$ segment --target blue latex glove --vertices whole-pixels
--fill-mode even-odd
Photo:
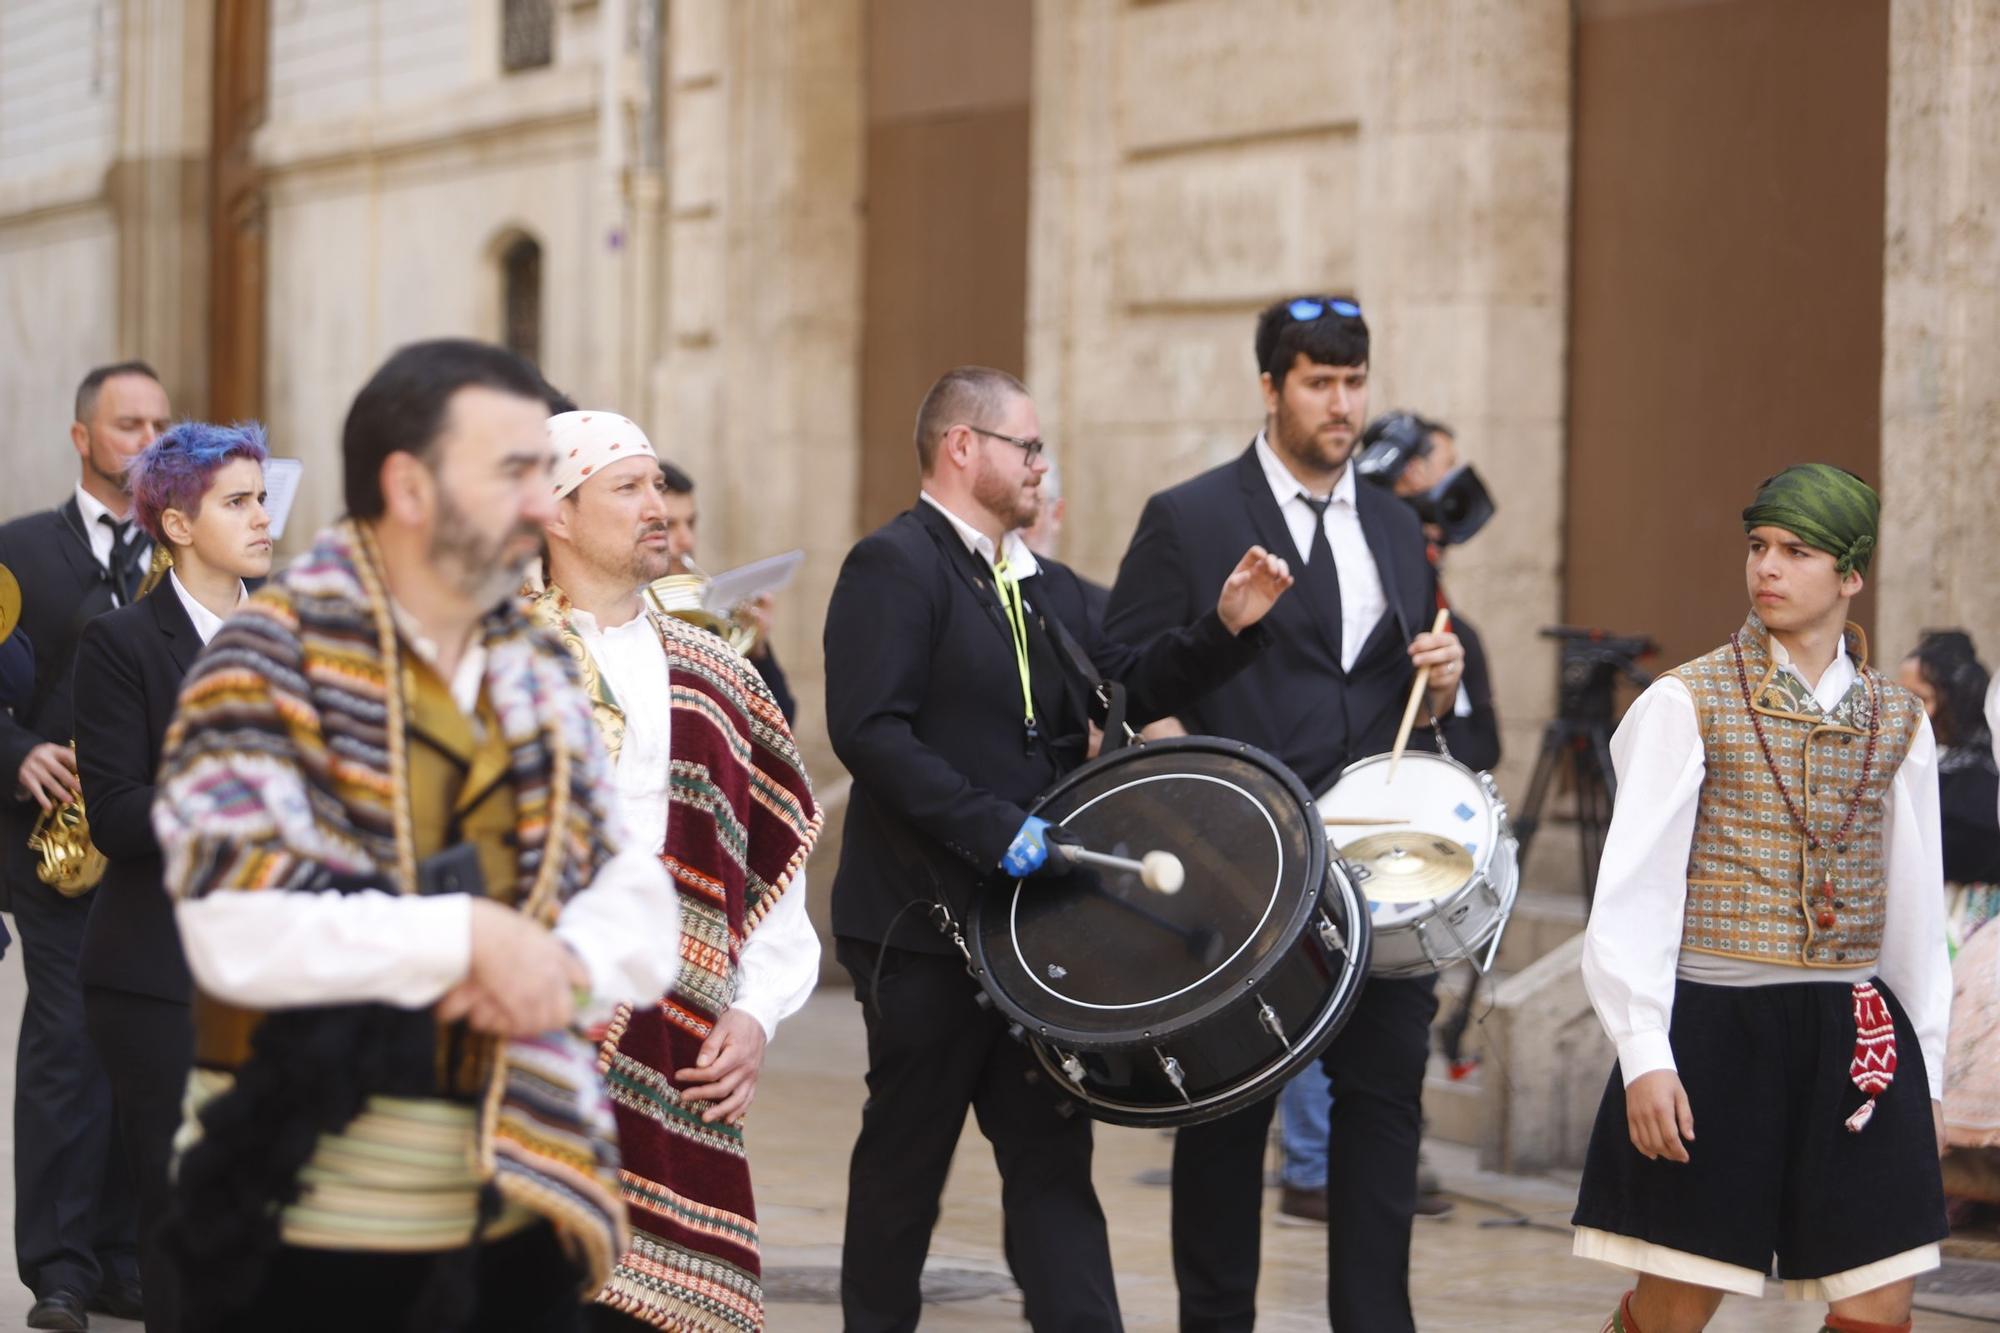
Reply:
[[[1019,878],[1035,874],[1054,875],[1067,874],[1073,863],[1054,849],[1061,832],[1048,821],[1036,816],[1028,816],[1001,859],[1001,867],[1008,875]]]

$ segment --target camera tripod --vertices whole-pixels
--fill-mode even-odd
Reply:
[[[1615,776],[1609,750],[1609,732],[1601,721],[1558,717],[1547,724],[1527,794],[1513,827],[1519,844],[1518,856],[1524,868],[1551,784],[1561,772],[1574,795],[1583,887],[1587,906],[1593,901],[1598,864],[1615,792]]]
[[[1550,627],[1540,633],[1562,644],[1558,668],[1559,704],[1557,716],[1547,724],[1527,795],[1513,822],[1523,871],[1552,784],[1560,774],[1574,795],[1585,906],[1592,902],[1605,833],[1615,797],[1616,779],[1609,747],[1616,681],[1622,678],[1642,688],[1651,683],[1651,675],[1637,668],[1636,659],[1658,652],[1656,642],[1643,636],[1615,636],[1603,630]]]

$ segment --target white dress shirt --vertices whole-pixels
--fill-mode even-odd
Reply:
[[[615,774],[622,819],[656,858],[664,851],[670,808],[671,750],[671,695],[667,660],[657,629],[644,612],[619,626],[602,629],[592,614],[572,608],[571,621],[625,715],[626,727]],[[818,979],[821,944],[806,912],[806,887],[802,871],[747,937],[740,956],[732,1007],[752,1014],[771,1038],[782,1020],[797,1011],[809,997]]]
[[[222,1001],[260,1010],[370,1001],[415,1009],[433,1004],[470,971],[472,899],[466,894],[417,895],[370,889],[352,893],[301,891],[222,892],[176,902],[175,912],[191,973],[204,991]],[[670,878],[648,841],[631,837],[617,808],[610,833],[619,849],[589,885],[563,906],[553,931],[582,962],[593,994],[576,1021],[585,1025],[607,1022],[620,1001],[644,1003],[668,991],[679,972],[679,950],[657,942],[679,940],[679,903]],[[465,651],[448,686],[455,703],[469,716],[475,713],[488,655],[476,636]],[[409,648],[431,663],[439,658],[435,647],[396,609]]]
[[[74,491],[80,515],[93,557],[100,567],[108,569],[115,540],[114,531],[99,519],[110,518],[114,523],[127,521],[132,517],[128,512],[127,519],[120,519],[79,484]],[[146,539],[142,532],[138,535],[142,541]]]
[[[1794,967],[1681,950],[1687,870],[1706,756],[1693,698],[1678,678],[1661,677],[1633,703],[1610,743],[1618,783],[1614,814],[1606,837],[1582,961],[1583,980],[1597,1015],[1617,1048],[1625,1083],[1651,1071],[1676,1068],[1668,1036],[1677,979],[1740,986],[1818,981],[1854,983],[1879,975],[1900,999],[1922,1050],[1933,1100],[1942,1099],[1951,981],[1946,943],[1936,745],[1927,719],[1921,721],[1906,757],[1894,775],[1884,811],[1886,921],[1879,958],[1873,967],[1834,969]],[[1834,707],[1857,677],[1854,663],[1843,651],[1811,689],[1822,710]],[[1803,678],[1774,638],[1770,647],[1781,669]]]
[[[1018,530],[1008,530],[999,546],[977,528],[963,519],[927,492],[920,492],[920,499],[945,515],[968,549],[990,566],[996,565],[1003,554],[1006,559],[1009,579],[1016,582],[1039,574],[1039,563]]]
[[[224,618],[217,615],[193,597],[178,578],[177,572],[170,570],[169,577],[174,591],[202,643],[207,645],[224,623]],[[237,604],[241,603],[244,593],[243,584],[238,580]]]
[[[1310,493],[1283,464],[1260,431],[1253,447],[1287,525],[1302,565],[1311,562],[1315,521],[1322,523],[1334,558],[1341,599],[1341,669],[1350,669],[1388,607],[1381,577],[1361,526],[1356,500],[1356,476],[1351,458],[1334,487],[1322,519],[1307,502]]]

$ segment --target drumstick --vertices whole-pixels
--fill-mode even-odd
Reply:
[[[1392,783],[1413,726],[1418,706],[1426,691],[1431,668],[1427,665],[1418,670],[1393,746],[1388,767],[1387,782]],[[1439,609],[1431,633],[1443,633],[1449,625],[1450,613],[1448,609]]]
[[[1387,816],[1371,817],[1322,814],[1322,824],[1327,827],[1344,826],[1370,826],[1407,824],[1411,822],[1409,818],[1404,816]]]
[[[1185,881],[1184,867],[1178,857],[1171,853],[1157,850],[1146,853],[1141,860],[1094,852],[1077,846],[1057,843],[1062,853],[1075,863],[1098,865],[1107,868],[1125,870],[1138,876],[1146,888],[1167,895],[1178,893]]]

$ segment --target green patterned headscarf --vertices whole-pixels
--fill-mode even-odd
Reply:
[[[1837,572],[1843,576],[1851,570],[1866,573],[1877,540],[1880,500],[1874,489],[1849,471],[1830,465],[1814,463],[1791,466],[1764,481],[1752,505],[1742,512],[1746,532],[1760,526],[1774,526],[1790,532],[1809,545],[1835,556]]]

